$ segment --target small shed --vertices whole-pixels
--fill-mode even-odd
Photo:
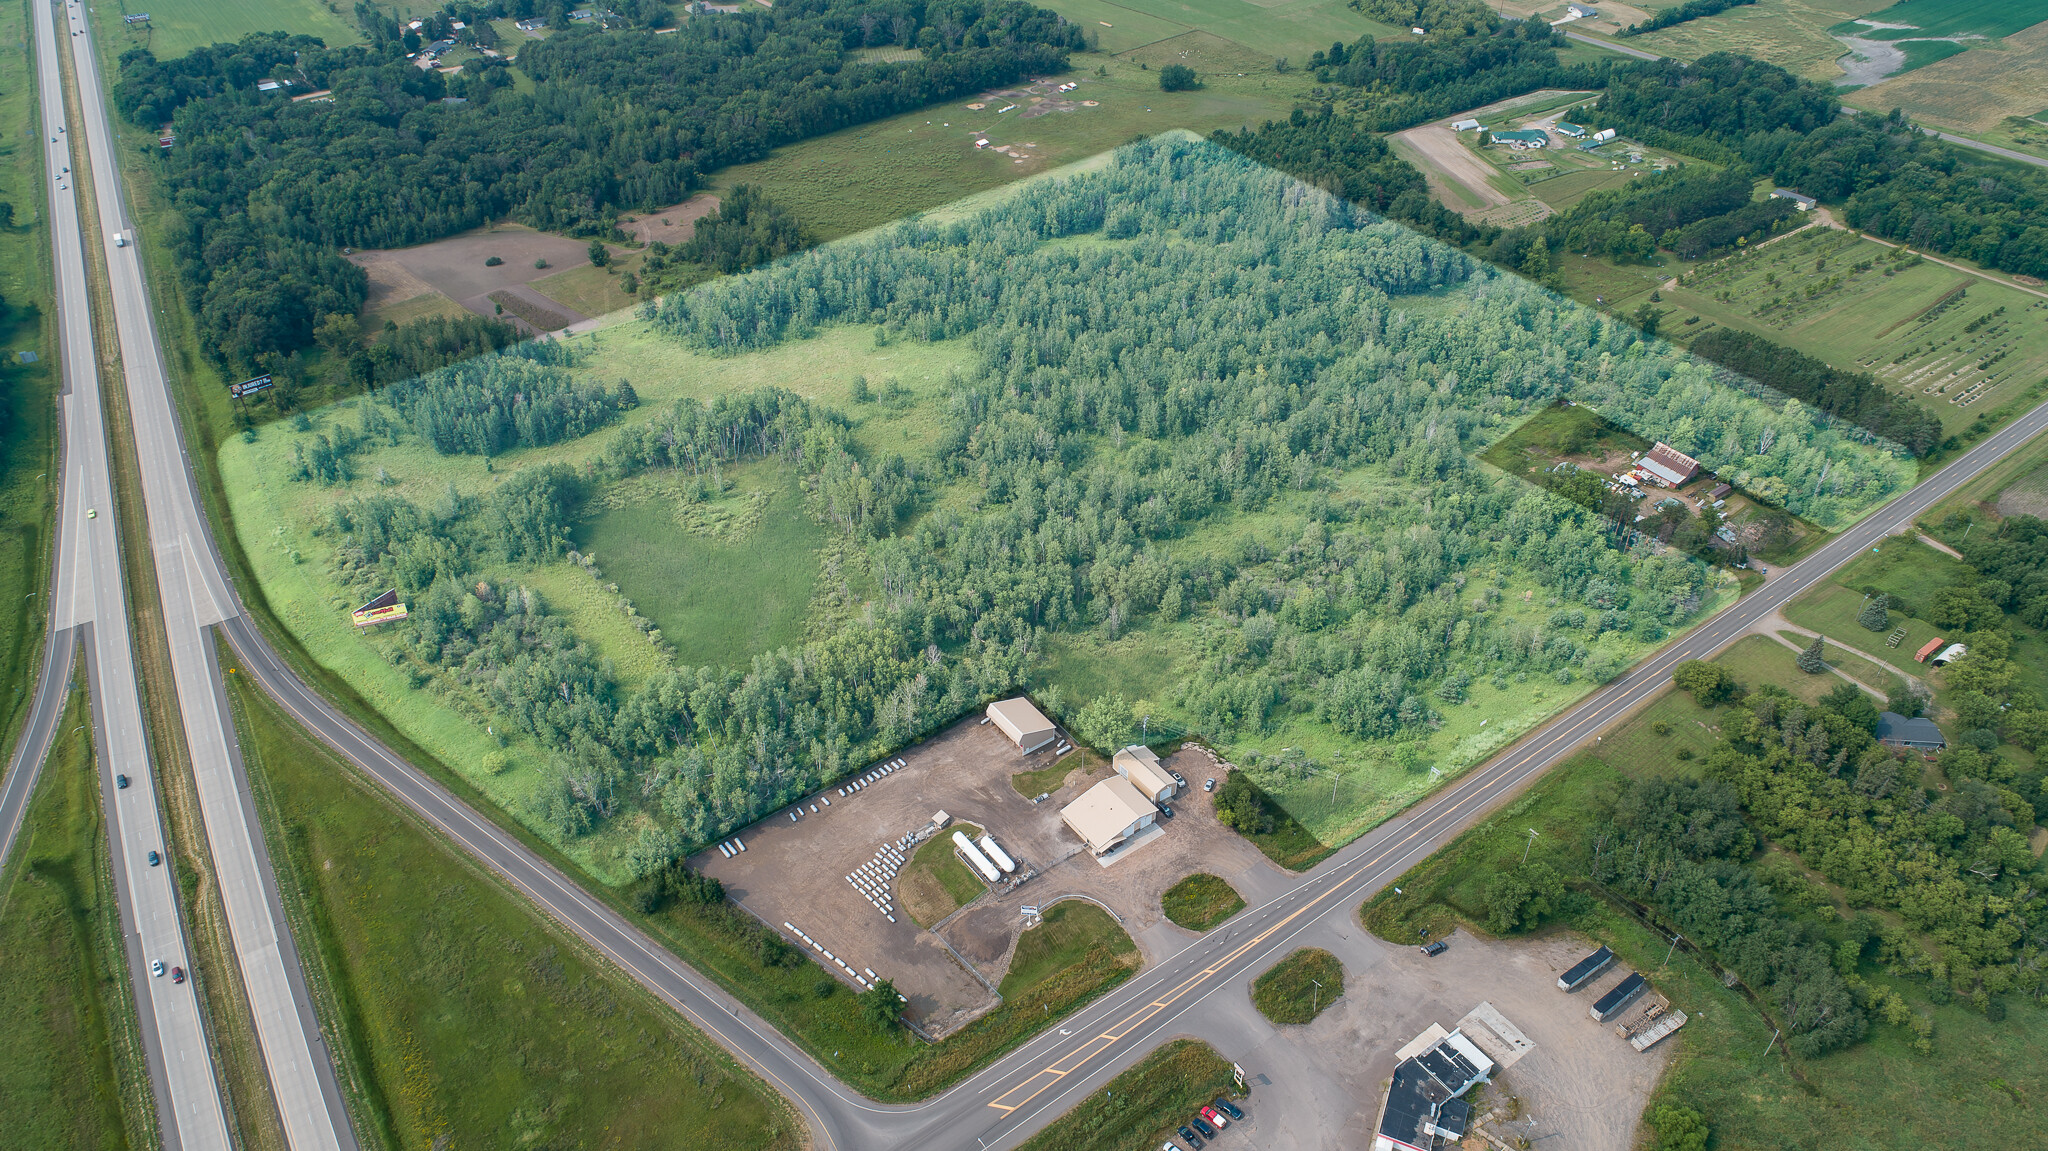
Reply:
[[[1940,667],[1959,659],[1967,654],[1967,646],[1958,642],[1950,645],[1934,656],[1930,662],[1933,666]]]
[[[1792,190],[1783,188],[1774,188],[1770,194],[1770,198],[1777,199],[1785,199],[1791,201],[1797,210],[1804,212],[1812,210],[1817,204],[1816,200]]]
[[[1481,129],[1482,125],[1477,119],[1467,118],[1454,121],[1452,127],[1454,131],[1461,132]]]
[[[1019,697],[992,703],[987,708],[986,716],[1026,754],[1034,752],[1052,742],[1057,733],[1055,725],[1026,698]]]
[[[1724,483],[1718,483],[1709,493],[1708,500],[1718,500],[1727,496],[1732,490],[1731,485]]]
[[[1877,739],[1885,745],[1924,751],[1939,751],[1946,747],[1945,736],[1933,721],[1923,717],[1909,718],[1887,711],[1880,714],[1876,730]]]
[[[1156,803],[1171,799],[1177,792],[1178,786],[1170,773],[1151,749],[1142,745],[1132,745],[1119,750],[1112,759],[1112,765],[1117,774],[1127,779],[1150,800]]]
[[[1560,134],[1575,139],[1584,138],[1587,134],[1587,130],[1583,127],[1569,122],[1559,122],[1554,129]]]
[[[1936,637],[1920,648],[1916,653],[1915,660],[1922,663],[1926,662],[1931,655],[1940,650],[1946,641],[1941,637]]]

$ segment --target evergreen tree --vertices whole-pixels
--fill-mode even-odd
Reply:
[[[1796,661],[1797,668],[1808,674],[1822,674],[1826,669],[1823,656],[1823,637],[1817,636],[1809,647],[1800,653]]]
[[[1868,630],[1875,632],[1886,632],[1890,626],[1888,607],[1890,598],[1885,594],[1878,594],[1869,600],[1858,616],[1858,623]]]

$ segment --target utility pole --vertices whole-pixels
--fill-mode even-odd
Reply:
[[[1312,994],[1312,1017],[1316,1012],[1319,1005],[1320,982],[1313,979],[1311,981],[1314,986]]]
[[[1526,863],[1527,857],[1535,839],[1538,835],[1537,829],[1529,828],[1528,833],[1529,838],[1528,842],[1525,846],[1525,851],[1521,862]]]
[[[1767,1045],[1763,1056],[1767,1056],[1771,1048],[1774,1044],[1780,1033],[1780,1029],[1774,1029],[1773,1035]]]
[[[1667,952],[1667,956],[1664,962],[1660,967],[1660,972],[1667,966],[1671,957],[1675,952],[1675,945],[1683,937],[1675,932],[1671,940],[1671,945]]]

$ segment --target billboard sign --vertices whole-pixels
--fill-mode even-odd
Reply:
[[[265,374],[243,382],[230,385],[231,397],[235,399],[243,399],[258,392],[274,387],[273,375]]]

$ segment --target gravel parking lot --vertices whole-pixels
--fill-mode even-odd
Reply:
[[[1250,899],[1277,893],[1290,879],[1247,842],[1215,822],[1209,796],[1200,786],[1219,771],[1204,752],[1186,748],[1164,761],[1190,781],[1163,833],[1104,868],[1062,822],[1058,810],[1111,772],[1107,765],[1074,774],[1045,802],[1033,804],[1013,788],[1011,775],[1053,765],[1051,749],[1026,757],[996,729],[972,715],[926,742],[899,753],[906,766],[846,796],[836,786],[770,816],[739,835],[747,850],[729,858],[715,848],[691,858],[691,867],[721,880],[734,900],[774,928],[791,923],[854,969],[890,979],[910,1001],[908,1016],[931,1035],[945,1035],[992,1007],[1023,923],[1022,907],[1077,897],[1100,903],[1121,919],[1150,963],[1193,936],[1162,919],[1159,896],[1172,884],[1197,870],[1222,875]],[[939,811],[989,830],[1028,878],[990,890],[925,932],[897,907],[893,924],[845,880],[883,846],[924,828]]]

